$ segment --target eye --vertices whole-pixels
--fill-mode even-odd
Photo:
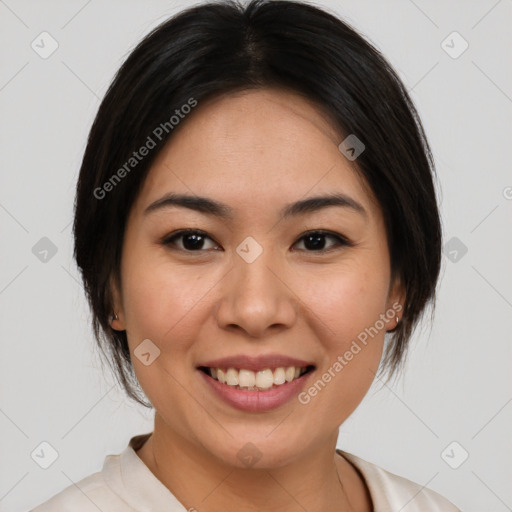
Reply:
[[[206,233],[200,230],[183,230],[166,237],[162,242],[165,246],[174,246],[178,245],[177,249],[180,250],[192,252],[199,252],[205,249],[205,241],[209,240],[214,243],[212,248],[215,249],[219,247]],[[176,241],[182,239],[182,244],[177,244]]]
[[[340,235],[321,230],[315,230],[307,233],[301,237],[297,243],[302,243],[306,249],[307,252],[327,252],[341,246],[351,246],[352,244],[344,237]],[[327,238],[334,240],[334,244],[327,248],[325,240]],[[303,248],[298,250],[304,250]]]
[[[190,252],[202,252],[208,249],[219,250],[220,246],[210,237],[204,231],[198,230],[181,230],[170,235],[164,238],[162,244],[180,250]],[[306,249],[300,248],[298,250],[305,250],[308,252],[329,252],[337,247],[353,245],[343,236],[326,231],[320,230],[315,231],[311,231],[305,234],[297,241],[295,245],[302,243]],[[326,248],[326,238],[332,240],[331,246]],[[205,244],[207,240],[210,241],[210,247],[205,247]]]

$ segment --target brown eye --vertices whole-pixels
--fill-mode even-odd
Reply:
[[[218,247],[215,243],[205,232],[198,230],[183,230],[165,238],[162,243],[167,246],[174,246],[179,250],[194,252],[199,252],[208,249],[214,249]],[[204,247],[209,244],[207,241],[213,242],[213,247]],[[181,239],[181,243],[177,242]]]
[[[305,250],[309,252],[318,252],[329,251],[337,247],[351,245],[348,240],[340,235],[324,231],[312,231],[300,237],[299,242],[303,241],[304,249],[298,249],[301,250]],[[326,239],[334,240],[335,243],[326,248]]]

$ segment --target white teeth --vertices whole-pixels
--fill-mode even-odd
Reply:
[[[279,385],[283,384],[286,380],[285,375],[285,369],[281,367],[275,369],[274,374],[274,384]]]
[[[271,388],[274,383],[274,379],[272,370],[267,369],[257,372],[256,377],[256,387],[263,389],[267,389]]]
[[[243,369],[239,371],[239,383],[240,387],[246,387],[251,388],[255,386],[256,379],[253,371]]]
[[[280,367],[273,369],[266,369],[255,372],[250,370],[230,368],[226,369],[218,368],[209,368],[209,375],[220,382],[239,389],[252,390],[268,390],[274,386],[278,386],[290,382],[305,373],[305,368],[291,366],[289,367]]]
[[[285,377],[287,382],[289,382],[293,380],[295,375],[295,368],[293,367],[287,367],[285,373]]]
[[[229,368],[226,373],[226,384],[230,385],[231,386],[236,386],[239,384],[239,380],[238,373],[235,369],[231,368]]]

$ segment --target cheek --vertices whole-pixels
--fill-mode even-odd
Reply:
[[[340,424],[350,415],[363,399],[375,377],[381,358],[386,327],[380,316],[385,312],[389,282],[385,269],[351,264],[337,272],[314,280],[316,286],[305,289],[303,293],[308,297],[307,305],[317,319],[316,324],[325,326],[317,336],[323,347],[323,358],[316,376],[301,398],[301,403],[306,404],[318,415],[328,415],[331,424]]]
[[[198,337],[199,331],[203,322],[200,317],[203,312],[201,300],[207,289],[214,285],[208,279],[204,279],[157,257],[151,255],[147,256],[134,252],[124,261],[123,304],[125,314],[127,335],[134,368],[139,383],[153,405],[158,409],[164,410],[169,394],[173,396],[175,408],[187,403],[187,395],[180,384],[188,379],[190,348]],[[139,346],[149,347],[150,355],[159,354],[148,366],[136,356],[142,352]],[[150,345],[140,345],[147,338],[158,348],[159,352]]]
[[[154,342],[162,352],[175,354],[189,348],[197,337],[203,323],[208,301],[208,293],[222,277],[222,273],[202,267],[189,267],[172,264],[164,254],[138,254],[134,252],[124,260],[123,303],[126,319],[126,328],[130,345],[132,350],[143,340],[148,338]],[[168,361],[176,361],[175,357]]]
[[[327,328],[327,342],[336,346],[342,346],[349,339],[355,338],[361,331],[375,324],[381,314],[385,311],[389,281],[389,276],[381,269],[370,269],[366,266],[351,265],[343,268],[336,272],[313,278],[306,281],[313,284],[302,289],[308,306],[323,323]]]
[[[123,262],[123,304],[125,312],[127,332],[132,341],[148,338],[160,345],[165,335],[179,320],[183,316],[186,309],[190,309],[190,302],[194,300],[193,283],[188,282],[188,286],[184,286],[179,272],[169,272],[168,265],[139,253],[126,251],[128,255]]]

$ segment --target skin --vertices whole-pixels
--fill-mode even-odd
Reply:
[[[153,473],[186,506],[202,511],[231,510],[234,502],[239,511],[369,511],[373,509],[366,484],[354,467],[335,451],[339,427],[356,408],[369,389],[381,357],[385,331],[396,327],[396,318],[386,319],[384,328],[305,406],[294,399],[275,410],[257,413],[240,411],[221,401],[198,375],[197,365],[210,359],[242,354],[253,355],[277,353],[314,362],[316,367],[304,389],[316,381],[349,347],[354,339],[396,303],[403,304],[401,287],[391,279],[389,254],[382,211],[353,166],[337,148],[343,138],[315,104],[291,92],[275,89],[260,89],[229,94],[200,104],[179,127],[155,161],[129,215],[122,254],[120,286],[113,282],[114,304],[118,319],[111,324],[115,329],[126,330],[131,353],[147,338],[160,349],[160,356],[149,366],[132,357],[137,378],[156,411],[153,435],[137,453]],[[233,220],[226,221],[180,206],[144,214],[145,207],[169,192],[206,196],[234,208]],[[279,221],[278,211],[286,205],[305,198],[336,192],[343,193],[362,205],[366,213],[336,206]],[[187,235],[166,246],[162,241],[171,233],[183,229],[201,229],[208,234],[201,249],[186,251]],[[324,237],[326,252],[305,245],[304,233],[321,228],[348,238],[352,245],[339,245],[334,237]],[[261,245],[263,253],[249,265],[234,250],[249,235]],[[261,460],[247,468],[236,455],[249,441],[261,451]]]

